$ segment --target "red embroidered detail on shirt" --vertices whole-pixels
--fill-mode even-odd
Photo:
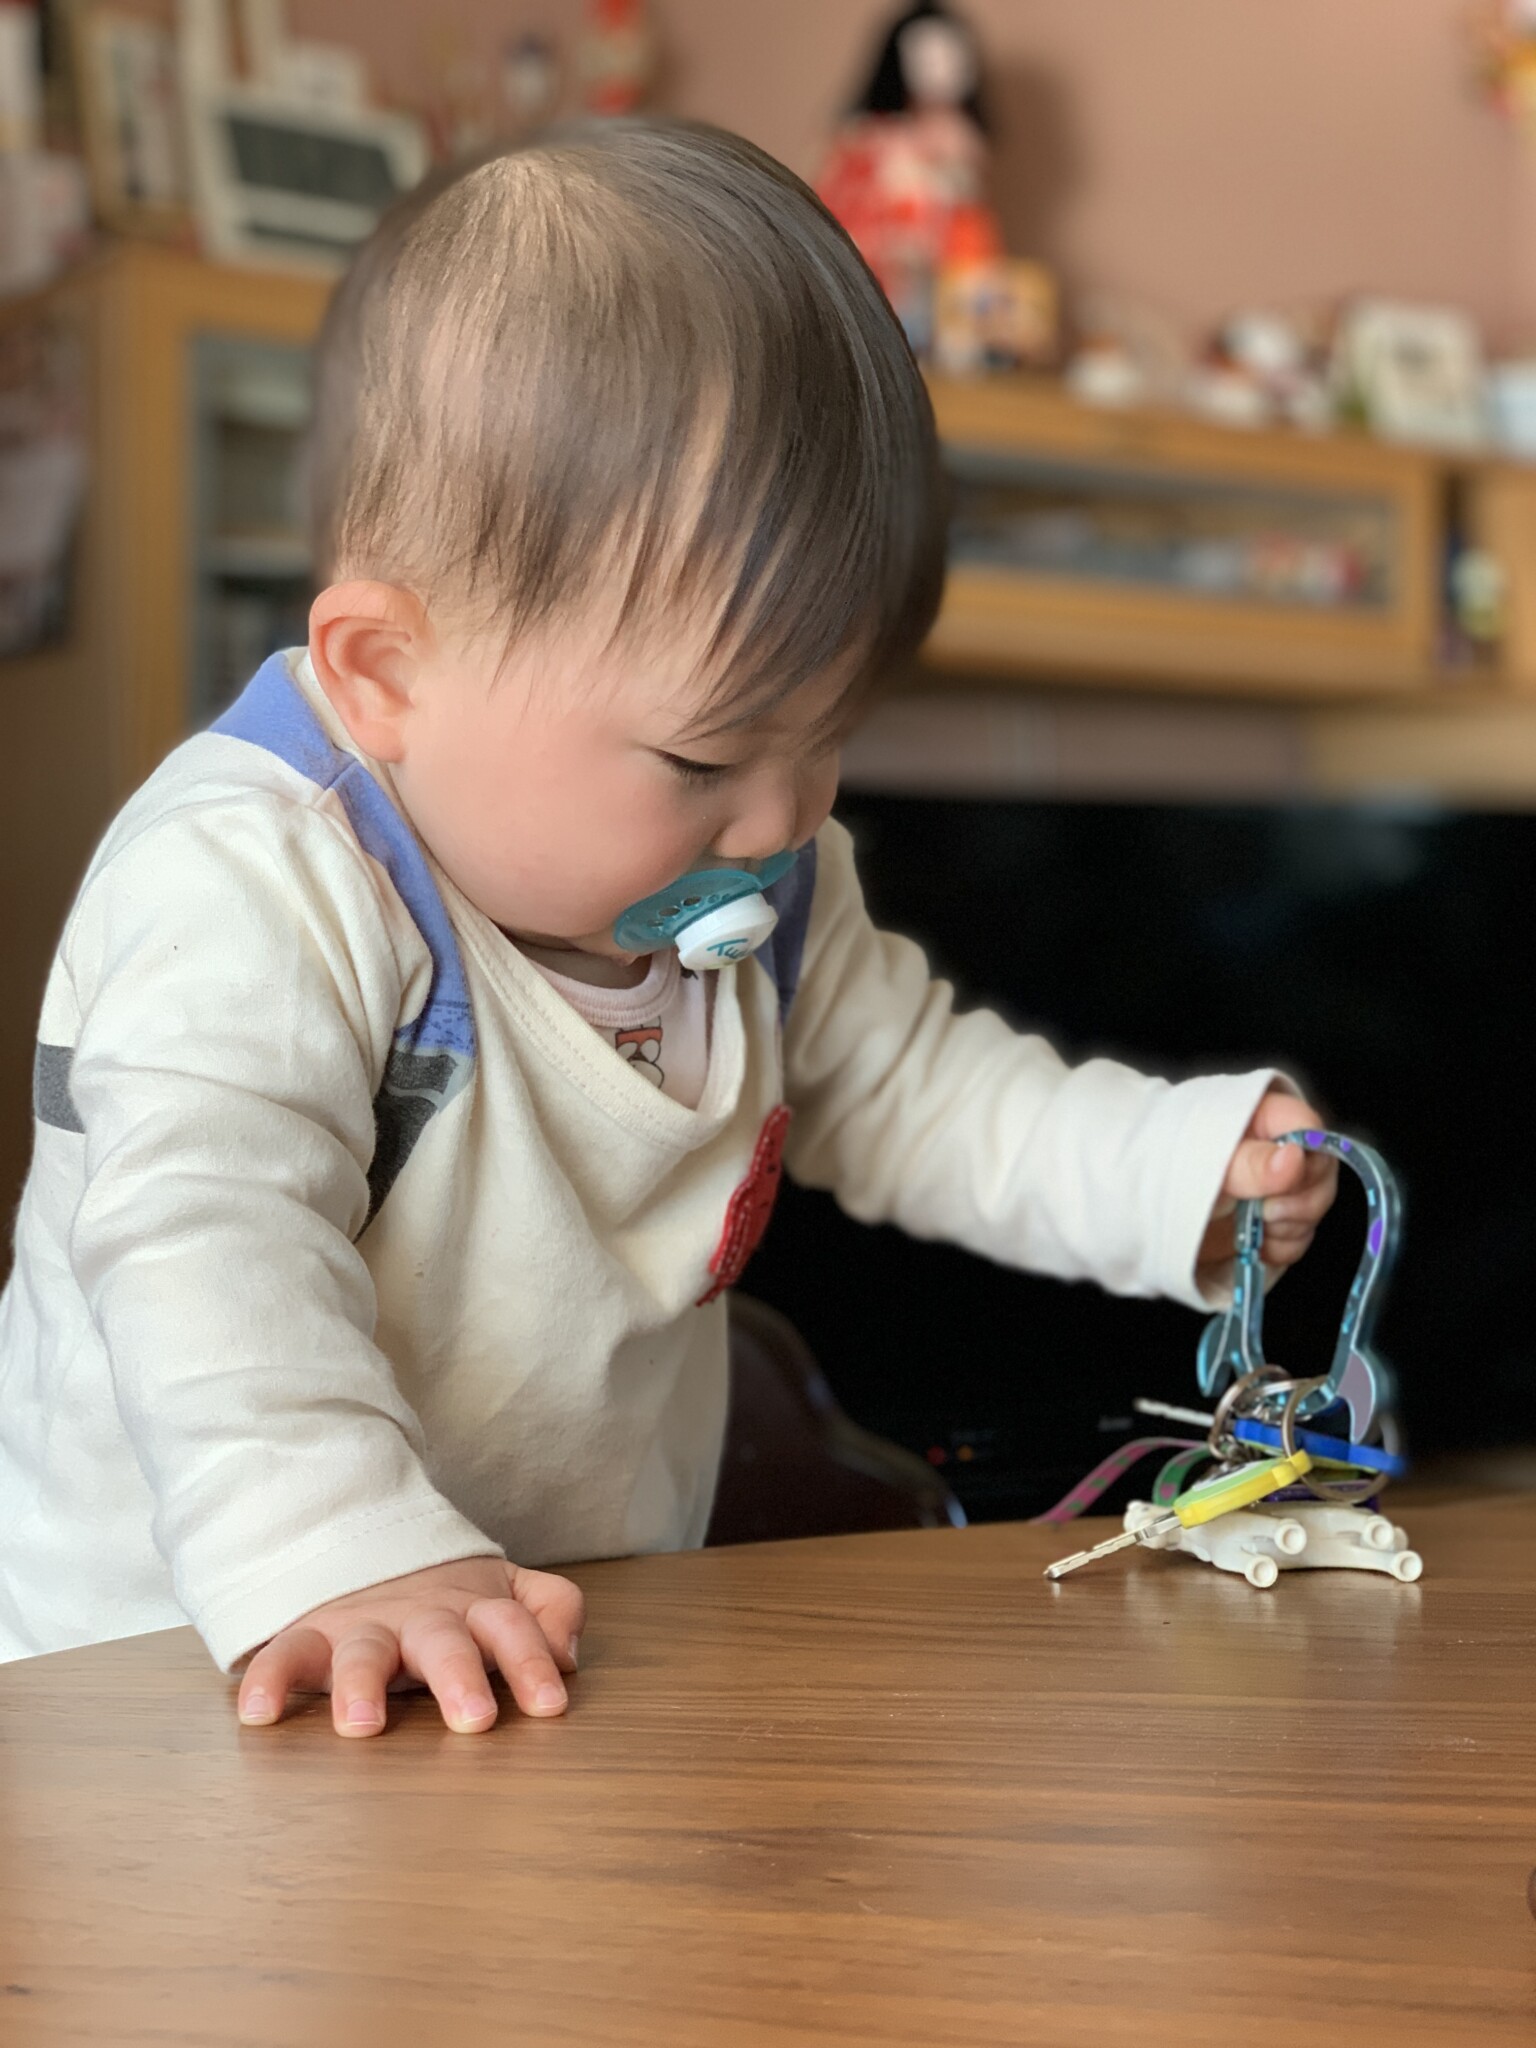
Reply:
[[[709,1263],[714,1282],[696,1305],[705,1306],[736,1283],[763,1237],[772,1213],[782,1175],[784,1145],[792,1112],[782,1103],[769,1114],[759,1135],[748,1172],[730,1197],[721,1238]]]

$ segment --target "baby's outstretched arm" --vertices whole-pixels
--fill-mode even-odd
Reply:
[[[561,1576],[524,1569],[492,1557],[472,1557],[406,1574],[326,1603],[286,1627],[254,1654],[238,1691],[239,1718],[249,1725],[279,1720],[291,1690],[330,1692],[335,1732],[345,1736],[373,1736],[385,1727],[385,1692],[403,1681],[430,1688],[450,1729],[474,1734],[491,1728],[498,1712],[485,1671],[499,1668],[522,1712],[540,1717],[561,1714],[568,1701],[562,1673],[574,1672],[585,1607],[580,1589]]]
[[[800,984],[785,1031],[786,1098],[794,1110],[785,1163],[796,1180],[834,1192],[845,1210],[864,1221],[896,1223],[917,1237],[947,1239],[1003,1263],[1065,1279],[1091,1279],[1122,1296],[1164,1295],[1205,1312],[1225,1283],[1236,1201],[1252,1194],[1266,1201],[1266,1259],[1276,1266],[1299,1258],[1333,1195],[1333,1167],[1274,1142],[1284,1129],[1318,1121],[1270,1069],[1169,1084],[1102,1057],[1069,1067],[1042,1037],[1015,1031],[989,1011],[956,1012],[950,990],[911,942],[875,928],[864,905],[846,832],[832,820],[819,833],[816,885]]]

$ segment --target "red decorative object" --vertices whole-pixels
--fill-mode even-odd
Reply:
[[[696,1305],[705,1306],[737,1283],[766,1231],[773,1210],[782,1175],[783,1153],[792,1111],[781,1103],[770,1113],[761,1130],[747,1174],[734,1191],[728,1204],[722,1235],[710,1262],[713,1283]]]
[[[589,0],[586,26],[579,45],[578,58],[584,104],[591,112],[609,115],[626,115],[642,105],[655,69],[655,41],[645,0]]]

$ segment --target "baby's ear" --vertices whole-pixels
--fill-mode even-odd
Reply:
[[[354,741],[368,755],[390,763],[404,758],[406,734],[419,678],[432,653],[432,629],[424,606],[414,594],[398,586],[376,581],[354,580],[329,585],[315,598],[310,611],[309,651],[318,682]]]

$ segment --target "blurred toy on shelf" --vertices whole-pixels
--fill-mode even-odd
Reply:
[[[39,8],[0,2],[0,295],[13,296],[41,288],[81,251],[89,224],[89,202],[83,168],[75,157],[44,146],[44,91]]]
[[[1536,0],[1487,0],[1473,15],[1472,27],[1476,66],[1485,98],[1500,114],[1536,133]]]
[[[1055,355],[1057,340],[1057,298],[1055,280],[1043,266],[1007,257],[991,209],[978,205],[960,205],[951,214],[934,290],[931,354],[936,367],[948,375],[965,375],[1046,366]]]
[[[1453,551],[1448,570],[1449,628],[1462,644],[1446,649],[1446,658],[1453,661],[1458,657],[1474,659],[1497,649],[1505,637],[1508,621],[1509,578],[1502,562],[1487,549],[1463,545]]]
[[[1347,304],[1338,322],[1330,374],[1339,413],[1359,421],[1384,439],[1458,451],[1477,452],[1489,442],[1489,420],[1480,334],[1472,317],[1458,309],[1363,299]]]
[[[1333,406],[1328,380],[1326,354],[1318,338],[1302,321],[1276,312],[1258,310],[1236,313],[1218,327],[1185,382],[1185,403],[1198,414],[1239,427],[1261,427],[1284,422],[1311,430],[1321,430],[1332,424]]]
[[[936,285],[947,255],[955,272],[973,272],[999,258],[1003,244],[987,202],[988,143],[980,90],[980,51],[970,26],[937,0],[924,0],[901,14],[886,31],[870,76],[837,136],[817,182],[818,193],[855,240],[902,321],[915,350],[926,355],[933,341]],[[948,297],[961,305],[975,293],[971,282],[956,280]],[[951,306],[951,328],[975,324],[972,316]]]
[[[632,113],[644,102],[654,79],[657,55],[656,42],[645,0],[589,0],[586,24],[578,45],[577,62],[583,101],[589,111],[610,116]]]
[[[1099,289],[1082,294],[1073,309],[1078,341],[1065,367],[1064,380],[1069,391],[1084,403],[1111,408],[1143,405],[1174,406],[1181,404],[1192,368],[1189,349],[1176,324],[1152,304],[1131,294]]]
[[[1504,453],[1523,460],[1536,460],[1536,357],[1528,355],[1492,364],[1485,375],[1489,428],[1496,442]]]
[[[503,54],[501,82],[503,99],[516,131],[521,132],[537,125],[552,112],[559,91],[559,64],[554,45],[544,37],[525,32],[508,44]]]
[[[1313,1130],[1293,1133],[1280,1141],[1328,1153],[1359,1176],[1368,1205],[1365,1242],[1325,1374],[1293,1376],[1264,1357],[1263,1203],[1239,1204],[1231,1304],[1208,1323],[1196,1357],[1199,1391],[1216,1406],[1208,1413],[1148,1400],[1135,1403],[1138,1411],[1204,1429],[1204,1439],[1148,1438],[1121,1447],[1039,1520],[1061,1524],[1086,1511],[1120,1477],[1151,1452],[1174,1450],[1159,1474],[1150,1500],[1127,1504],[1123,1534],[1051,1565],[1045,1575],[1054,1580],[1127,1547],[1176,1550],[1267,1589],[1286,1570],[1324,1568],[1371,1571],[1412,1583],[1423,1568],[1404,1531],[1379,1512],[1379,1496],[1389,1481],[1407,1471],[1395,1419],[1393,1374],[1374,1346],[1374,1330],[1398,1248],[1402,1202],[1389,1166],[1370,1146],[1342,1135]]]

